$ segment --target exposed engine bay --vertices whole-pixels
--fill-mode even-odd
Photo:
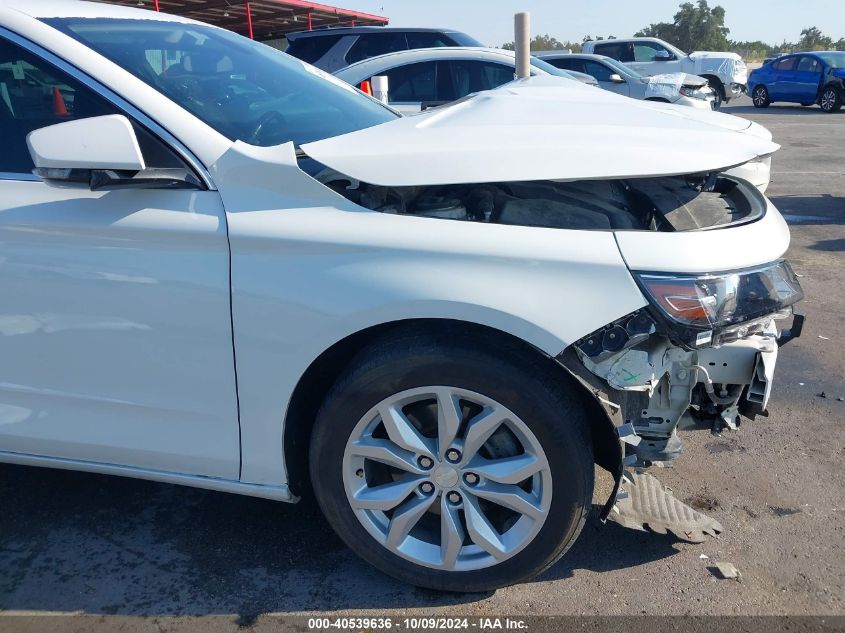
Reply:
[[[454,185],[391,187],[374,185],[352,179],[331,170],[324,170],[315,177],[330,188],[363,207],[380,212],[467,221],[576,230],[641,230],[670,232],[703,229],[752,220],[762,212],[762,205],[755,205],[738,180],[716,173],[710,174],[621,180],[587,180],[571,182],[539,181]]]

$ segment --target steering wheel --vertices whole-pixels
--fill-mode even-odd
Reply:
[[[286,121],[283,115],[273,109],[263,114],[245,140],[251,144],[257,144],[261,145],[264,136],[270,134],[272,139],[273,136],[280,137],[282,132],[286,127]]]

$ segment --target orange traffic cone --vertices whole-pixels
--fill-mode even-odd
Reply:
[[[54,85],[52,92],[54,114],[57,116],[70,116],[70,112],[68,111],[62,94],[58,87]]]
[[[366,94],[372,96],[373,94],[371,83],[369,80],[364,80],[359,84],[359,89]]]

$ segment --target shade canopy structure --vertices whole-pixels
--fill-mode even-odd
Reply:
[[[150,9],[187,17],[228,29],[257,40],[265,40],[284,37],[289,32],[315,29],[334,26],[384,26],[389,22],[387,17],[301,0],[251,0],[247,2],[239,0],[97,0],[106,3]]]

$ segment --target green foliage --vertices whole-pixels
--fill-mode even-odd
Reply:
[[[562,42],[547,34],[543,35],[538,35],[532,38],[530,44],[531,51],[571,49],[574,52],[581,52],[581,47],[580,43],[566,42]],[[506,50],[515,50],[515,42],[507,42],[500,47]]]
[[[837,40],[823,34],[819,28],[814,26],[803,29],[798,42],[792,43],[785,41],[780,44],[771,45],[761,41],[748,41],[744,42],[728,40],[729,29],[725,25],[725,9],[718,5],[711,8],[706,0],[697,0],[696,4],[685,2],[679,5],[679,11],[674,15],[673,22],[661,22],[652,24],[635,33],[635,37],[655,37],[671,43],[686,52],[697,51],[726,51],[735,52],[745,59],[758,61],[765,58],[793,52],[812,50],[845,50],[845,37]]]
[[[797,44],[797,48],[802,51],[823,50],[830,50],[833,46],[833,39],[822,34],[821,30],[814,26],[803,29],[801,32],[801,38]]]
[[[697,0],[696,4],[685,2],[681,4],[671,23],[660,23],[652,24],[634,35],[638,37],[656,37],[664,40],[687,52],[699,50],[710,51],[724,50],[728,45],[727,36],[730,30],[724,25],[725,19],[725,10],[720,6],[709,7],[707,0]]]

